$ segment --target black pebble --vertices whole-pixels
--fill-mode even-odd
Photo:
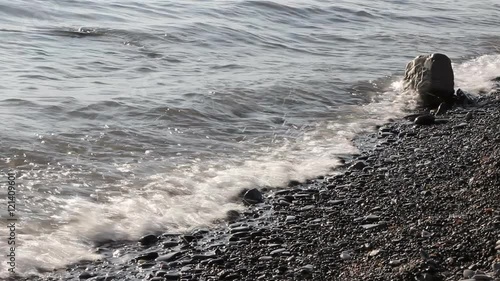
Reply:
[[[255,189],[251,189],[246,192],[243,197],[244,201],[250,204],[255,204],[264,202],[263,196],[261,192],[258,189],[254,188]]]
[[[434,124],[435,118],[434,116],[427,114],[425,115],[421,115],[417,117],[414,121],[415,124],[420,125],[429,125]]]
[[[158,240],[157,236],[150,234],[151,235],[146,235],[142,237],[139,239],[139,243],[144,246],[147,246],[152,244],[158,241]]]

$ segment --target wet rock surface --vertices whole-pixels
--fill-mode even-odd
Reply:
[[[435,122],[422,126],[405,119],[382,126],[376,133],[359,136],[354,142],[362,149],[360,155],[352,156],[335,175],[328,175],[285,189],[268,192],[261,197],[257,192],[248,208],[215,227],[208,229],[196,229],[188,233],[166,233],[156,236],[144,236],[139,243],[114,243],[98,248],[104,259],[79,263],[41,277],[20,278],[16,280],[261,280],[500,280],[500,100],[493,96],[481,100],[478,106],[465,108],[452,107],[439,115],[448,122]]]
[[[411,90],[415,91],[419,94],[423,106],[428,107],[438,107],[441,103],[452,104],[454,97],[454,75],[450,58],[443,54],[436,53],[429,55],[420,55],[408,63],[405,70],[404,83],[405,90]]]

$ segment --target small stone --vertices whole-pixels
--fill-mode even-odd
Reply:
[[[271,252],[270,255],[273,256],[279,255],[285,251],[287,250],[283,248],[279,248],[281,249],[277,249]]]
[[[361,170],[366,167],[367,167],[367,166],[366,162],[362,161],[357,161],[357,162],[350,166],[349,169],[352,170]]]
[[[424,196],[431,196],[432,194],[433,193],[429,190],[425,190],[420,193]]]
[[[445,124],[449,122],[449,121],[448,119],[440,118],[439,119],[435,119],[434,123],[437,124]]]
[[[452,129],[462,129],[466,127],[467,125],[467,123],[460,123],[460,124],[453,126]]]
[[[291,204],[291,203],[285,200],[279,200],[278,203],[279,205],[284,206],[290,206]]]
[[[400,266],[402,264],[402,260],[400,259],[398,260],[393,260],[389,261],[389,265],[392,266],[397,267],[395,266]]]
[[[254,188],[249,190],[244,194],[243,199],[244,201],[250,204],[256,204],[264,202],[264,199],[262,194],[258,189]]]
[[[172,273],[168,273],[163,276],[166,280],[180,280],[181,274],[178,272],[170,272]]]
[[[284,265],[278,267],[278,272],[280,272],[282,274],[286,272],[287,270],[288,272],[288,267],[286,266],[282,266]]]
[[[315,208],[315,206],[313,205],[308,205],[303,207],[299,210],[301,211],[305,211],[310,210]]]
[[[247,232],[237,232],[230,236],[229,242],[230,241],[235,241],[239,240],[244,237],[249,237],[250,234]]]
[[[173,247],[178,246],[179,243],[176,241],[169,241],[165,242],[161,245],[163,245],[163,248],[169,248]]]
[[[331,200],[327,202],[333,205],[339,205],[344,203],[346,201],[344,200]]]
[[[168,273],[166,271],[162,270],[158,271],[157,271],[155,275],[155,276],[160,277],[164,276]]]
[[[393,130],[389,127],[380,127],[379,130],[380,132],[387,133],[392,131]]]
[[[304,266],[303,265],[302,270],[305,271],[309,272],[309,273],[313,271],[314,267],[313,265],[309,264]]]
[[[259,256],[259,261],[267,261],[272,260],[272,257],[270,256],[261,256],[260,258]]]
[[[230,210],[226,212],[226,220],[230,222],[233,222],[239,219],[240,217],[240,213],[238,211],[234,210]]]
[[[463,277],[466,278],[471,278],[473,277],[475,273],[474,271],[469,269],[465,269],[463,272]]]
[[[171,252],[171,253],[157,257],[156,260],[157,261],[163,261],[167,262],[176,260],[181,257],[181,252]]]
[[[196,254],[191,256],[192,260],[196,261],[200,261],[209,259],[216,258],[216,255],[212,254]]]
[[[493,278],[485,274],[475,274],[473,277],[474,280],[479,281],[488,281],[493,280]]]
[[[475,264],[473,264],[468,267],[468,269],[472,270],[476,270],[479,266],[477,263]]]
[[[135,258],[135,260],[139,262],[140,261],[148,261],[156,259],[159,256],[157,252],[150,252]]]
[[[380,216],[375,215],[371,214],[365,217],[364,218],[365,221],[369,222],[378,221],[380,218]]]
[[[352,256],[350,252],[348,251],[343,251],[342,253],[341,251],[340,258],[343,260],[348,260],[352,258]]]
[[[94,275],[88,272],[84,272],[79,275],[79,279],[85,279],[83,280],[87,279],[92,278]]]
[[[429,232],[425,230],[422,230],[421,235],[423,238],[428,238],[432,236],[433,235]]]
[[[375,256],[380,253],[381,250],[380,249],[376,249],[371,251],[367,254],[370,256]]]
[[[437,109],[434,115],[436,116],[439,115],[443,114],[449,109],[449,105],[448,105],[445,103],[441,103]]]
[[[380,226],[380,224],[363,224],[365,225],[361,225],[361,227],[367,230],[376,228]]]
[[[151,268],[157,264],[153,262],[149,262],[142,260],[141,261],[143,262],[139,263],[139,267],[144,269]]]
[[[322,218],[318,218],[316,219],[315,219],[309,222],[312,224],[319,223],[320,223],[324,220]]]
[[[183,235],[182,238],[186,243],[189,243],[197,239],[196,238],[196,237],[192,235]]]
[[[241,279],[241,275],[236,273],[231,273],[233,274],[229,274],[218,280],[239,280]],[[192,278],[191,280],[193,280]],[[196,278],[195,280],[197,280]]]
[[[158,237],[154,235],[150,234],[151,235],[146,235],[142,237],[139,239],[139,243],[144,246],[147,246],[152,244],[158,241]]]
[[[416,280],[421,281],[437,281],[442,280],[442,279],[433,274],[428,273],[418,274]]]
[[[427,114],[425,115],[421,115],[417,117],[414,121],[415,124],[420,125],[429,125],[434,124],[435,118],[434,116]]]
[[[117,277],[115,275],[109,274],[107,274],[103,276],[99,276],[95,277],[95,281],[106,281],[117,280]]]
[[[225,260],[221,258],[217,258],[219,259],[213,259],[208,262],[208,264],[213,265],[223,265],[225,262]]]
[[[430,260],[430,256],[429,255],[426,251],[422,250],[420,250],[419,253],[421,258],[425,261],[426,261]]]
[[[470,121],[472,118],[473,117],[472,112],[468,112],[465,116],[465,119],[466,121]]]
[[[237,227],[231,228],[230,232],[233,233],[245,232],[249,232],[251,229],[247,226],[239,226],[241,227]]]

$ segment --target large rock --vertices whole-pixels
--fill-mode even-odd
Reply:
[[[404,91],[414,91],[418,93],[420,97],[422,106],[433,108],[437,107],[442,103],[452,104],[454,100],[454,75],[450,59],[445,55],[435,53],[437,54],[425,55],[420,55],[407,64],[405,72],[404,83]]]

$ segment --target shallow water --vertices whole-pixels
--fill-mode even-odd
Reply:
[[[0,117],[3,123],[0,139],[1,169],[14,169],[18,175],[18,272],[25,273],[60,267],[80,259],[95,258],[94,245],[106,240],[129,240],[150,232],[179,231],[209,224],[229,210],[243,208],[233,197],[244,188],[285,186],[289,180],[300,180],[332,172],[338,155],[355,152],[349,141],[353,135],[401,114],[413,105],[413,97],[401,96],[399,82],[406,63],[416,55],[434,52],[444,52],[453,59],[457,86],[472,92],[490,88],[490,78],[500,75],[500,38],[497,34],[499,5],[496,1],[420,1],[414,4],[403,1],[211,1],[93,1],[0,1]],[[6,223],[6,208],[1,208],[2,221]],[[1,262],[0,273],[6,273],[6,264]],[[1,243],[0,250],[7,252],[7,243]],[[6,232],[3,227],[0,233],[5,241]]]

